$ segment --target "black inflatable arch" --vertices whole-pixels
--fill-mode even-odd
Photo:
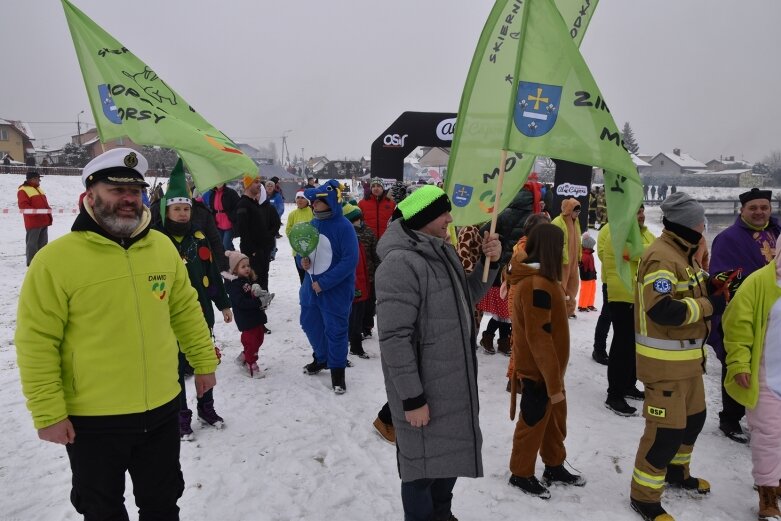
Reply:
[[[389,179],[403,180],[403,161],[417,146],[443,147],[451,148],[457,113],[414,112],[408,111],[403,113],[372,143],[371,152],[371,176]]]

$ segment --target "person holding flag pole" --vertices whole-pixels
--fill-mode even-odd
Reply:
[[[507,202],[502,200],[502,189],[506,173],[515,182],[524,183],[534,156],[539,155],[603,168],[605,172],[606,193],[611,212],[612,240],[617,251],[627,250],[631,258],[642,252],[642,242],[633,219],[642,201],[642,183],[603,97],[553,0],[497,0],[489,16],[478,43],[464,88],[450,157],[447,193],[451,194],[454,207],[464,209],[458,224],[471,224],[485,220],[485,214],[491,214],[491,234],[495,231],[498,212]],[[489,184],[494,175],[484,174],[486,165],[498,150],[500,154],[495,190]],[[631,277],[627,263],[619,257],[616,268],[624,284],[629,288]],[[545,411],[552,407],[551,389],[540,389],[540,404]],[[556,466],[564,463],[549,456],[542,459],[546,465]],[[556,394],[557,401],[567,399],[564,392]],[[539,324],[543,328],[551,328],[551,324]],[[516,370],[513,380],[521,376]]]

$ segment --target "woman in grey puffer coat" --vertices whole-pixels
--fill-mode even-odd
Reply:
[[[378,326],[385,384],[396,433],[398,464],[407,519],[418,519],[409,515],[404,489],[406,482],[442,478],[481,477],[483,473],[481,454],[482,437],[480,432],[474,323],[472,317],[473,303],[484,295],[491,283],[482,283],[482,260],[470,277],[466,276],[454,248],[445,239],[414,230],[413,221],[406,218],[391,223],[378,244],[378,253],[382,261],[375,275],[378,311]],[[420,428],[411,425],[404,414],[428,404],[430,420]],[[498,269],[498,264],[491,266],[488,280],[492,281]],[[494,239],[497,259],[501,249],[498,240]]]

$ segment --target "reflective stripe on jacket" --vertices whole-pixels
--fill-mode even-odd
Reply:
[[[697,247],[666,229],[660,237],[654,241],[642,257],[638,267],[635,297],[635,323],[638,378],[645,383],[663,380],[677,380],[702,374],[705,354],[704,345],[713,308],[707,296],[707,275],[695,260],[690,260]]]

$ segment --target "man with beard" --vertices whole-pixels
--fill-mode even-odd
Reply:
[[[129,471],[140,519],[179,519],[177,501],[185,488],[179,460],[178,385],[177,372],[179,345],[194,369],[198,396],[215,386],[216,358],[209,332],[185,266],[168,237],[149,229],[150,213],[141,203],[147,160],[133,149],[117,148],[98,156],[84,168],[82,178],[87,191],[71,232],[53,242],[34,256],[20,293],[15,341],[23,391],[40,439],[65,445],[73,473],[71,499],[75,509],[87,519],[128,519],[124,503],[125,473]]]
[[[276,210],[268,203],[266,190],[258,177],[245,176],[243,180],[244,192],[236,206],[236,226],[241,238],[239,250],[249,258],[251,266],[258,278],[258,282],[262,288],[268,290],[268,283],[269,265],[276,235],[280,228],[281,222]]]

